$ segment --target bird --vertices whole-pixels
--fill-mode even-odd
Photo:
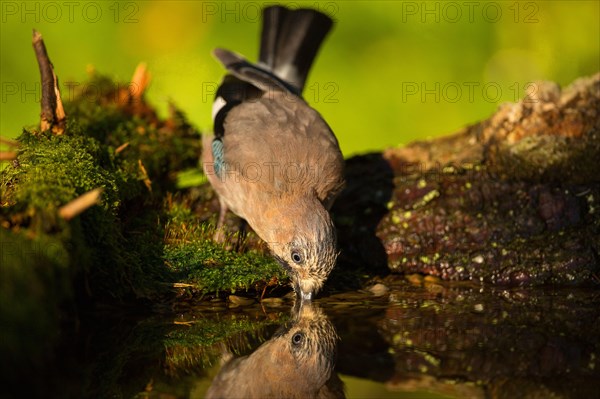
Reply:
[[[296,301],[292,309],[291,321],[279,328],[272,337],[248,356],[236,357],[226,350],[221,359],[222,366],[205,395],[206,399],[221,398],[332,398],[345,398],[344,385],[335,370],[338,337],[333,325],[315,302],[307,301]]]
[[[226,212],[230,210],[245,221],[268,246],[271,253],[288,274],[293,288],[299,298],[310,301],[321,288],[335,265],[338,255],[335,227],[330,214],[331,206],[344,186],[344,160],[337,138],[322,116],[301,95],[311,66],[324,39],[333,25],[333,19],[319,11],[304,8],[292,9],[280,5],[263,8],[259,60],[255,64],[236,53],[218,47],[212,52],[228,71],[216,92],[213,108],[213,136],[204,136],[202,159],[205,175],[219,197],[220,212],[217,224],[217,238],[222,231]]]

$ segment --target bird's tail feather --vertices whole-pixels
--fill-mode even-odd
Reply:
[[[300,93],[302,92],[308,73],[320,46],[333,24],[331,18],[315,10],[307,9],[291,10],[281,6],[274,6],[263,9],[263,25],[259,59],[262,64],[267,66],[278,77],[296,87]]]

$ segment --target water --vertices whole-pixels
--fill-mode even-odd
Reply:
[[[381,398],[600,398],[600,306],[600,292],[581,290],[507,290],[415,280],[388,277],[372,292],[368,290],[335,294],[299,307],[291,297],[268,299],[261,304],[233,297],[235,304],[223,299],[181,302],[141,314],[139,309],[117,314],[111,309],[82,316],[78,329],[65,336],[47,375],[34,376],[22,385],[23,393],[31,391],[44,397],[79,398],[203,398],[209,390],[216,397],[246,397],[251,390],[259,397],[294,397],[312,397],[318,392],[325,397]]]

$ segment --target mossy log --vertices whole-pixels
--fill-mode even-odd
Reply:
[[[600,260],[600,73],[592,77],[580,79],[561,92],[557,84],[542,82],[530,87],[530,93],[517,104],[505,104],[489,119],[449,136],[349,159],[347,163],[347,187],[334,206],[344,261],[388,268],[393,272],[434,275],[446,280],[465,280],[504,285],[597,285]]]

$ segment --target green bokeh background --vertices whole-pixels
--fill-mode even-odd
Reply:
[[[396,1],[282,2],[293,7],[306,6],[320,9],[335,17],[336,26],[326,41],[309,77],[305,98],[322,113],[336,133],[346,156],[406,143],[413,140],[443,135],[487,117],[503,102],[521,99],[527,83],[538,80],[552,80],[564,85],[581,76],[595,74],[600,68],[600,1],[430,1]],[[177,104],[201,130],[210,129],[211,102],[215,87],[222,77],[223,69],[209,53],[215,46],[226,47],[256,60],[260,27],[259,8],[265,2],[207,1],[99,1],[85,2],[1,1],[1,78],[2,88],[0,132],[4,137],[16,137],[23,126],[37,123],[39,111],[39,74],[31,45],[31,28],[41,31],[62,86],[63,96],[68,100],[70,93],[65,84],[84,84],[89,67],[127,82],[139,61],[145,61],[152,75],[148,98],[164,114],[169,100]]]

